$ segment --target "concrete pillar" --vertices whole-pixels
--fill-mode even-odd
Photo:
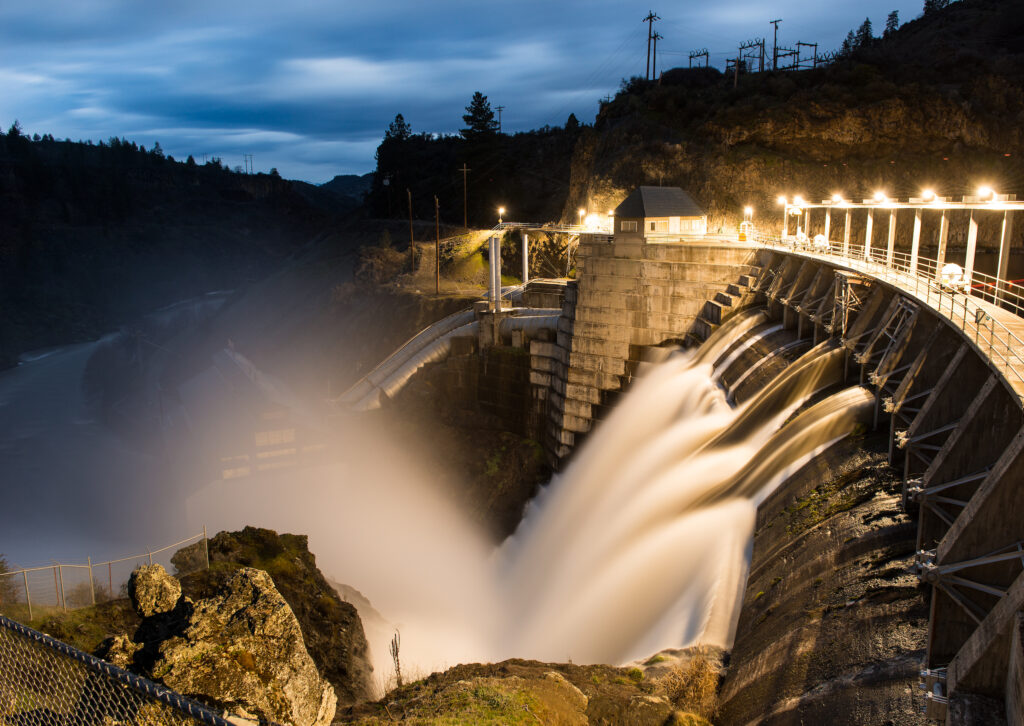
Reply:
[[[936,257],[936,266],[935,275],[936,279],[941,279],[941,270],[944,264],[947,245],[949,225],[948,210],[943,210],[941,215],[939,232],[938,247]]]
[[[522,280],[525,285],[529,280],[529,259],[528,236],[526,230],[522,230]]]
[[[978,228],[978,224],[975,217],[975,212],[973,209],[970,216],[964,272],[965,280],[969,282],[973,274],[976,252]]]
[[[790,207],[787,203],[784,207],[783,231],[782,233],[783,237],[788,237],[788,225],[789,211]]]
[[[831,210],[826,207],[825,214],[824,228],[823,235],[825,236],[826,240],[830,240],[830,236]]]
[[[491,310],[494,312],[501,312],[501,273],[500,236],[492,236],[489,241],[490,290],[491,304]]]
[[[806,235],[810,236],[810,209],[806,209],[804,215],[804,231]]]
[[[1004,214],[1001,230],[1000,243],[997,272],[996,277],[1000,280],[1004,281],[1008,279],[1008,266],[1013,224],[1012,212],[1007,210]],[[998,298],[999,301],[1003,300],[1006,289],[1005,285],[999,283]]]
[[[851,210],[847,208],[845,215],[843,249],[843,256],[849,256],[849,251],[851,235]]]
[[[891,209],[890,214],[887,242],[886,263],[887,266],[892,266],[894,255],[894,249],[896,230],[896,217],[897,213],[896,209]]]
[[[873,228],[873,209],[869,209],[867,218],[866,227],[864,251],[864,258],[869,261],[870,258],[871,247]]]
[[[919,250],[920,237],[922,224],[922,210],[919,208],[915,210],[915,216],[912,241],[910,263],[910,271],[916,273]]]

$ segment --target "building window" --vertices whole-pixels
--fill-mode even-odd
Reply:
[[[637,232],[637,221],[633,220],[623,220],[621,223],[620,231],[625,232]]]
[[[661,221],[653,221],[649,222],[649,231],[654,232],[668,232],[668,223],[665,219]]]

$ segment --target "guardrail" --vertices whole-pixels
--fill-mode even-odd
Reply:
[[[1024,384],[1024,340],[991,315],[995,311],[984,303],[1019,317],[1024,317],[1024,287],[1015,283],[979,273],[972,273],[971,279],[964,281],[962,290],[955,289],[942,281],[942,268],[937,260],[914,256],[881,248],[866,249],[863,245],[845,245],[830,242],[828,251],[796,246],[792,237],[786,239],[759,234],[754,239],[762,245],[814,258],[831,258],[851,269],[861,271],[890,283],[927,304],[951,321],[984,353],[994,362],[1006,377]]]

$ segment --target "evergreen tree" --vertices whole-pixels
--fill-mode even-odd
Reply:
[[[874,40],[872,24],[871,23],[870,18],[866,18],[864,22],[858,29],[856,33],[855,44],[857,48],[862,48],[870,46]]]
[[[8,130],[7,135],[12,138],[19,137],[22,135],[22,128],[18,120],[15,120]]]
[[[883,33],[883,37],[889,37],[899,28],[898,10],[893,10],[887,17],[885,28]]]
[[[466,139],[478,138],[495,134],[498,127],[493,111],[486,96],[478,91],[474,93],[470,104],[466,108],[466,113],[462,117],[468,128],[461,129],[462,136]]]
[[[164,153],[161,146],[157,140],[153,147],[151,152],[153,156],[160,158],[164,158]]]
[[[192,167],[196,166],[196,163],[194,157],[190,154],[187,158],[186,162],[185,162],[187,166]]]
[[[574,113],[570,113],[565,125],[565,130],[571,132],[575,132],[579,130],[579,123]]]
[[[411,135],[411,127],[404,119],[403,115],[399,113],[394,120],[389,126],[385,133],[385,140],[406,141]]]
[[[853,30],[850,30],[843,42],[840,51],[842,55],[847,56],[852,53],[852,52],[856,46],[856,38]]]

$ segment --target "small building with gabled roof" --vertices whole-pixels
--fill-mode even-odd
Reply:
[[[662,242],[683,236],[704,236],[707,232],[707,214],[688,193],[678,187],[641,186],[634,190],[614,211],[615,236],[628,240],[651,242]]]

